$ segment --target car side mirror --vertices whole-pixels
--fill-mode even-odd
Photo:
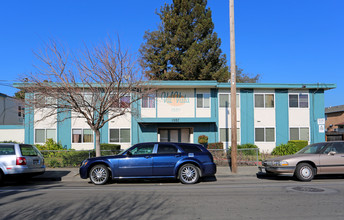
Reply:
[[[335,151],[331,151],[327,154],[330,156],[332,156],[336,154],[336,152]]]

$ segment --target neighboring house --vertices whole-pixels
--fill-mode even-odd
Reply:
[[[340,140],[344,140],[344,105],[339,105],[341,106],[337,106],[329,107],[325,109],[326,121],[326,140],[329,141]]]
[[[0,92],[0,141],[15,141],[23,143],[24,141],[24,116],[25,118],[24,111],[24,106],[23,102],[19,100],[4,94]]]
[[[231,141],[230,129],[231,125],[230,90],[230,84],[213,81],[155,81],[154,84],[158,89],[156,93],[139,101],[132,106],[137,112],[121,116],[107,123],[101,130],[101,143],[113,143],[120,144],[124,150],[135,143],[156,141],[167,142],[184,142],[197,143],[199,135],[207,135],[209,143],[218,142],[223,142],[225,148],[230,147]],[[238,144],[252,143],[257,145],[264,152],[271,152],[275,146],[293,140],[306,140],[310,143],[325,141],[325,131],[319,127],[318,121],[325,121],[324,91],[335,88],[335,84],[275,84],[237,83],[237,124]],[[44,112],[31,113],[27,111],[25,121],[30,126],[25,126],[25,143],[34,144],[41,144],[48,138],[52,138],[68,148],[79,150],[84,149],[93,149],[95,139],[93,133],[85,121],[81,119],[68,119],[61,123],[55,123],[58,116],[49,118],[38,123],[30,123],[30,121],[36,121],[44,117]],[[20,88],[20,83],[15,86]]]

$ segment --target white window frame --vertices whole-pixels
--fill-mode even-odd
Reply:
[[[290,129],[298,129],[299,137],[298,141],[299,140],[302,140],[300,139],[301,133],[301,128],[308,128],[308,140],[304,140],[309,142],[310,138],[310,128],[308,127],[289,127],[289,140],[291,140],[291,136],[290,138],[291,134]]]
[[[211,98],[210,93],[196,93],[196,109],[197,108],[202,109],[200,108],[205,109],[210,109],[211,107]],[[202,107],[198,107],[197,104],[198,97],[197,97],[198,95],[202,95]],[[205,95],[209,95],[209,107],[204,107],[205,99],[204,95],[205,97]]]
[[[254,102],[253,105],[254,103],[254,108],[261,109],[275,109],[276,104],[275,104],[276,102],[275,97],[275,93],[254,93],[254,97],[253,98]],[[274,105],[273,107],[266,107],[266,95],[273,95]],[[263,105],[265,106],[261,107],[256,107],[256,101],[255,96],[257,95],[263,95]]]
[[[131,128],[129,127],[122,127],[120,128],[109,128],[108,131],[108,143],[114,143],[118,144],[119,143],[127,144],[129,143],[130,145],[132,136],[131,133]],[[121,140],[120,136],[121,138],[121,130],[124,129],[129,129],[130,139],[129,137],[129,142],[121,142],[120,140]],[[111,142],[110,131],[111,130],[115,130],[115,129],[119,130],[119,137],[119,142]]]
[[[141,103],[141,107],[145,109],[155,109],[156,107],[156,94],[151,94],[147,95],[143,97],[142,98]],[[146,96],[148,104],[148,107],[144,107],[143,104],[143,100]],[[154,107],[149,106],[150,100],[150,99],[154,99]]]
[[[255,127],[254,130],[254,142],[261,143],[275,143],[276,141],[276,128],[274,127]],[[266,129],[270,129],[273,128],[274,130],[274,141],[266,141]],[[264,141],[256,141],[256,129],[264,129]]]
[[[218,137],[221,142],[221,132],[221,130],[219,129],[228,129],[229,135],[229,139],[228,137],[229,141],[227,142],[222,142],[223,143],[231,143],[231,128],[223,128],[219,128]],[[241,128],[239,127],[237,127],[237,143],[241,143]]]
[[[90,128],[72,128],[71,131],[72,129],[71,136],[71,140],[72,144],[90,144],[95,142],[95,136],[94,131]],[[92,137],[92,141],[90,142],[83,142],[84,130],[91,130],[93,136]],[[81,130],[81,142],[73,142],[73,130]]]
[[[34,131],[34,143],[37,144],[44,144],[47,140],[47,130],[55,130],[55,140],[53,141],[57,142],[57,129],[55,128],[35,128]],[[42,142],[36,142],[36,130],[44,130],[44,140],[46,141]]]
[[[309,93],[305,93],[299,92],[300,93],[291,92],[293,93],[288,93],[288,108],[299,109],[309,109],[309,103],[310,105],[309,98],[310,100]],[[298,97],[298,107],[290,107],[290,95],[297,95]],[[308,106],[307,104],[308,107],[300,107],[300,95],[307,95],[307,102]]]
[[[231,95],[230,93],[226,93],[222,92],[223,93],[218,93],[218,106],[220,109],[224,109],[227,107],[221,107],[220,104],[220,95],[228,95],[229,99],[229,106],[226,108],[230,109],[231,107]],[[237,96],[236,103],[236,107],[239,108],[240,108],[240,93],[236,93],[236,98]]]

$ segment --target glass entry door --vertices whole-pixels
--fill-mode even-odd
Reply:
[[[162,142],[177,142],[190,143],[190,130],[192,129],[188,128],[183,128],[177,129],[179,128],[168,129],[162,128],[158,130],[159,134],[159,141]]]

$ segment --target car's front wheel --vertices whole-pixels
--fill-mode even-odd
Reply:
[[[184,164],[179,170],[179,177],[180,181],[184,184],[193,184],[197,182],[198,182],[200,175],[199,170],[195,165],[191,164]]]
[[[109,177],[109,169],[104,165],[100,164],[92,167],[89,173],[90,179],[95,185],[102,185],[106,183],[108,181]]]
[[[306,163],[301,163],[297,165],[295,172],[295,176],[298,180],[303,181],[311,181],[314,177],[315,173],[315,169],[310,164]]]

